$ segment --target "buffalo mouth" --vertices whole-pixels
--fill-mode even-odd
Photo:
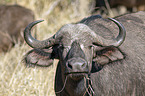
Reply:
[[[65,75],[70,78],[74,80],[79,80],[86,76],[88,73],[89,72],[66,72]]]

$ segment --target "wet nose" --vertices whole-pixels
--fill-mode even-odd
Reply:
[[[71,58],[73,59],[69,59],[66,66],[67,66],[68,69],[74,72],[80,72],[87,71],[87,63],[84,59],[78,58]]]

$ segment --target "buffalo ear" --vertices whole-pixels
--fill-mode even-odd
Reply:
[[[34,66],[47,67],[53,64],[53,62],[52,58],[53,60],[52,55],[52,50],[48,49],[32,49],[32,50],[28,52],[25,56],[23,60],[26,65],[26,66],[33,67]]]
[[[124,57],[123,53],[117,48],[113,47],[108,47],[100,51],[96,52],[96,54],[93,60],[95,62],[101,65],[104,65],[111,62],[123,59]]]

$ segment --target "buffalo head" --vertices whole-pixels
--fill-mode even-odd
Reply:
[[[30,65],[45,66],[49,66],[51,63],[51,59],[59,59],[60,64],[61,68],[61,74],[62,74],[69,77],[74,80],[78,80],[85,76],[86,74],[90,73],[93,68],[91,67],[97,64],[102,64],[102,65],[107,63],[111,61],[110,60],[114,61],[123,58],[122,54],[118,51],[116,47],[120,46],[123,42],[125,38],[125,33],[126,35],[125,29],[122,24],[117,21],[117,20],[110,18],[108,18],[112,21],[118,26],[119,30],[119,35],[115,38],[111,40],[107,40],[104,38],[96,34],[97,33],[90,28],[90,27],[83,23],[71,24],[64,25],[58,32],[51,37],[45,40],[41,41],[37,40],[31,36],[31,28],[38,23],[42,22],[44,20],[39,20],[33,22],[27,26],[24,32],[24,37],[27,44],[34,49],[27,53],[26,57],[24,59],[26,63],[26,64]]]

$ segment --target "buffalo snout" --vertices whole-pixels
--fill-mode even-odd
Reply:
[[[69,59],[66,63],[66,66],[67,72],[65,72],[69,74],[70,72],[70,74],[77,73],[87,73],[88,71],[88,65],[85,59],[79,57],[77,58],[73,58]]]

